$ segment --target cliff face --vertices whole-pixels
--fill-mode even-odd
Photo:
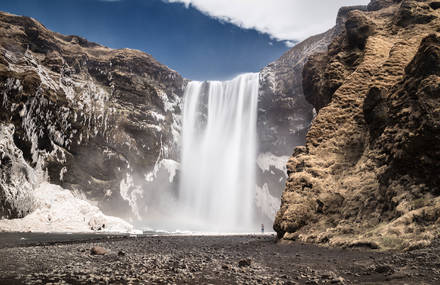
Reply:
[[[313,108],[305,99],[302,87],[302,71],[307,58],[312,54],[325,51],[335,33],[334,28],[326,33],[312,37],[292,48],[276,61],[263,68],[260,73],[260,82],[258,120],[258,133],[259,153],[257,159],[257,205],[265,216],[273,220],[280,203],[281,191],[286,179],[286,162],[293,146],[304,144],[306,132],[313,117]]]
[[[90,199],[96,201],[103,210],[117,215],[138,217],[144,209],[137,206],[145,199],[154,200],[154,181],[161,172],[170,172],[163,181],[172,183],[177,163],[172,160],[176,158],[180,105],[184,82],[180,75],[159,63],[149,55],[142,52],[128,49],[113,50],[74,36],[66,36],[50,31],[33,19],[0,12],[0,126],[13,126],[13,141],[31,167],[46,171],[50,182],[86,195]],[[11,189],[16,189],[12,179],[2,175],[0,183],[0,217],[21,217],[27,210],[9,202],[14,194]],[[0,148],[1,168],[11,166],[13,158]],[[141,188],[152,188],[150,197],[146,197]]]
[[[379,0],[370,2],[367,11],[354,10],[348,13],[344,31],[332,41],[327,52],[319,53],[310,57],[304,68],[304,92],[307,99],[319,111],[307,135],[305,146],[297,147],[287,166],[288,178],[274,226],[280,238],[325,243],[332,245],[365,246],[388,248],[414,248],[428,244],[438,235],[440,216],[440,181],[438,167],[440,163],[440,102],[439,97],[440,77],[440,4],[436,1],[393,1]]]
[[[337,18],[335,27],[322,34],[311,37],[293,47],[278,59],[261,70],[260,75],[259,107],[258,114],[258,132],[259,154],[257,158],[257,205],[264,214],[273,220],[279,207],[282,189],[286,182],[286,163],[294,147],[305,144],[306,134],[315,113],[314,108],[305,98],[303,88],[303,69],[310,56],[326,52],[328,47],[332,40],[344,31],[344,24],[349,11],[356,9],[366,10],[364,6],[341,8]]]

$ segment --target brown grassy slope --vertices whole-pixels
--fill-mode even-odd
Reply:
[[[297,148],[288,163],[288,181],[282,197],[282,204],[273,227],[281,238],[341,245],[367,245],[385,248],[411,248],[427,244],[439,234],[440,210],[440,122],[440,36],[439,3],[435,1],[419,1],[407,0],[400,3],[389,1],[372,1],[383,5],[370,5],[369,11],[352,11],[346,22],[346,31],[332,42],[327,53],[312,55],[304,70],[304,89],[306,97],[319,111],[307,136],[306,146]]]

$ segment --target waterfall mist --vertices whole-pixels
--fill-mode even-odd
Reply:
[[[250,73],[237,76],[232,81],[190,82],[187,86],[184,97],[181,177],[178,201],[181,208],[182,227],[190,230],[207,231],[228,231],[232,232],[255,231],[257,227],[254,221],[255,209],[256,126],[259,82],[259,73]]]

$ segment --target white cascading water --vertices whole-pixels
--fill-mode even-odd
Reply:
[[[230,81],[190,82],[187,87],[184,96],[181,180],[180,184],[179,201],[185,218],[187,229],[201,231],[236,232],[255,231],[256,227],[254,223],[256,147],[256,129],[259,77],[259,73],[250,73],[238,76]]]

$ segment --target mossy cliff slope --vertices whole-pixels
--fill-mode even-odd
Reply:
[[[322,243],[331,245],[364,246],[387,248],[414,248],[426,245],[439,235],[440,223],[440,21],[440,2],[407,0],[401,1],[382,0],[371,2],[366,9],[350,11],[345,24],[345,31],[335,38],[326,52],[311,56],[305,66],[303,73],[303,87],[306,98],[319,111],[307,135],[306,145],[296,148],[288,163],[288,178],[274,226],[280,238]]]

